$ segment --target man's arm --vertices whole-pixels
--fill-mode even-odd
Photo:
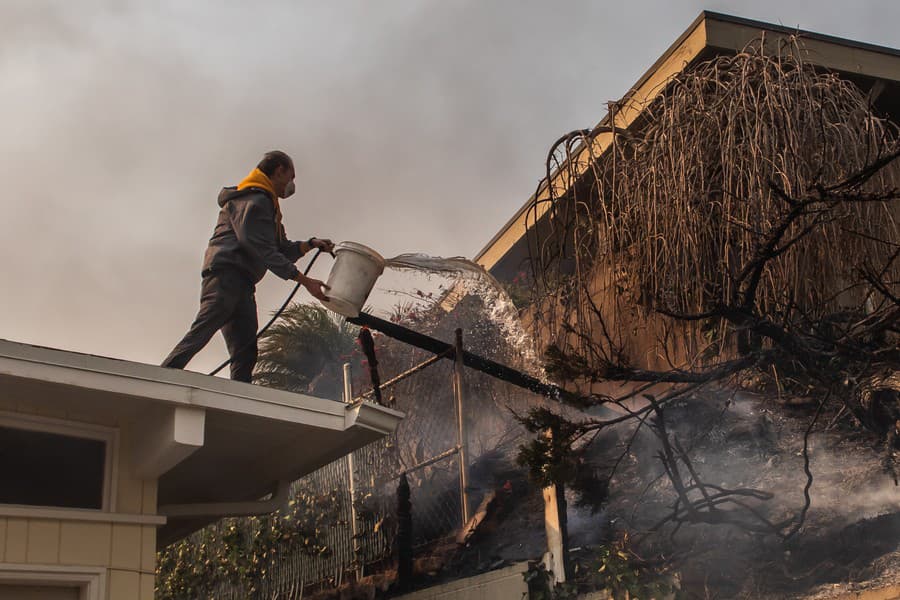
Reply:
[[[302,272],[298,274],[295,280],[306,288],[312,296],[323,302],[327,302],[329,299],[323,290],[331,289],[325,283],[319,280],[305,276]]]
[[[292,262],[296,262],[310,250],[310,247],[305,242],[299,241],[292,241],[287,239],[283,225],[279,225],[281,229],[279,238],[281,242],[279,249],[282,254]]]
[[[290,259],[281,252],[276,239],[274,224],[274,209],[268,199],[261,196],[257,198],[249,198],[238,204],[233,205],[231,215],[232,227],[239,242],[244,249],[262,261],[270,271],[285,280],[295,280],[300,272]]]
[[[327,302],[328,298],[324,291],[330,288],[323,282],[306,276],[300,273],[296,279],[303,286],[316,298],[323,302]],[[316,238],[311,238],[304,242],[293,242],[300,250],[300,256],[312,249],[317,248],[333,255],[334,251],[334,244],[329,240],[324,240]],[[282,229],[282,235],[284,230]]]
[[[334,252],[334,243],[329,239],[322,239],[313,237],[305,241],[292,241],[287,239],[283,225],[282,225],[279,239],[283,240],[279,249],[288,259],[294,262],[298,260],[312,249],[320,249],[331,254]]]
[[[310,248],[316,248],[326,252],[334,256],[335,245],[330,239],[318,238],[314,237],[309,239],[306,243],[309,244]]]
[[[274,209],[261,198],[245,201],[231,213],[232,219],[232,227],[242,247],[262,260],[268,269],[283,279],[296,281],[302,285],[316,298],[323,302],[328,300],[323,290],[329,289],[323,282],[303,275],[288,257],[281,252],[276,239],[274,225]]]

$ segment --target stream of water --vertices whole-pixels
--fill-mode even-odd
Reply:
[[[522,365],[529,374],[537,375],[539,363],[531,337],[522,325],[518,311],[508,294],[500,283],[480,265],[463,257],[442,258],[419,253],[407,253],[386,260],[386,267],[395,270],[409,270],[430,275],[452,278],[463,293],[479,296],[485,306],[487,319],[499,328],[506,341],[521,357]]]

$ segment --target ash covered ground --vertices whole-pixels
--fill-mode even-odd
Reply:
[[[637,554],[669,561],[685,598],[823,599],[854,591],[900,583],[900,491],[884,468],[883,443],[852,424],[849,416],[821,413],[807,441],[812,479],[809,508],[802,528],[786,543],[776,535],[748,531],[735,525],[683,524],[674,535],[671,522],[651,532],[671,511],[676,496],[657,456],[661,443],[651,431],[640,431],[625,452],[632,430],[625,427],[607,433],[595,442],[587,458],[599,473],[622,456],[607,496],[586,505],[576,493],[568,492],[570,545],[580,557],[627,531]],[[753,502],[752,507],[773,522],[794,518],[804,506],[804,435],[815,411],[815,401],[785,402],[759,395],[707,391],[669,406],[665,413],[669,434],[685,447],[701,480],[725,488],[752,488],[773,494],[772,500]],[[515,562],[539,559],[544,550],[543,505],[539,489],[505,456],[485,456],[473,469],[482,491],[497,490],[498,501],[466,548],[451,546],[433,549],[431,583],[460,578]]]
[[[607,527],[609,531],[629,530],[645,552],[661,554],[674,562],[684,593],[697,598],[824,598],[839,591],[900,582],[900,491],[884,467],[883,443],[849,422],[852,417],[821,413],[808,439],[808,452],[813,481],[810,491],[811,503],[802,528],[786,543],[775,535],[750,532],[732,525],[683,524],[673,536],[673,524],[649,531],[670,513],[676,495],[656,456],[660,449],[659,439],[649,431],[638,433],[610,484],[610,495],[599,511],[600,524],[576,517],[574,536],[582,535],[578,528]],[[773,522],[789,519],[802,510],[806,480],[803,455],[804,435],[815,412],[815,402],[781,402],[765,396],[707,392],[673,404],[664,412],[670,435],[686,448],[700,479],[723,488],[752,488],[774,494],[772,500],[752,502],[753,508]],[[629,432],[623,429],[599,440],[590,460],[601,466],[621,456]]]

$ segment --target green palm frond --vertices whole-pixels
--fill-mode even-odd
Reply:
[[[284,312],[281,317],[260,339],[260,351],[254,379],[259,384],[297,392],[307,392],[310,383],[323,374],[340,373],[340,365],[349,360],[354,351],[357,328],[343,320],[333,316],[321,306],[309,304],[292,304]]]

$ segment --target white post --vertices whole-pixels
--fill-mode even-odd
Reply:
[[[553,484],[543,489],[545,530],[547,542],[547,551],[544,557],[545,568],[552,572],[555,583],[562,583],[568,580],[568,555],[567,506],[564,487]],[[548,440],[552,440],[553,432],[548,429],[543,434]]]
[[[556,484],[543,488],[545,530],[547,543],[547,551],[544,557],[545,568],[553,573],[554,583],[562,583],[566,581],[565,554],[564,532],[560,517],[560,507],[558,501],[558,492]]]
[[[345,363],[343,366],[343,399],[346,404],[352,403],[352,392],[351,369],[350,363]]]
[[[361,569],[359,563],[357,540],[358,530],[357,517],[355,505],[355,499],[354,462],[352,453],[346,454],[346,462],[348,473],[350,504],[350,518],[352,542],[351,545],[353,556],[353,562],[357,565],[355,571],[357,581],[361,580]],[[351,374],[351,365],[347,362],[343,366],[344,402],[349,404],[353,401]]]

